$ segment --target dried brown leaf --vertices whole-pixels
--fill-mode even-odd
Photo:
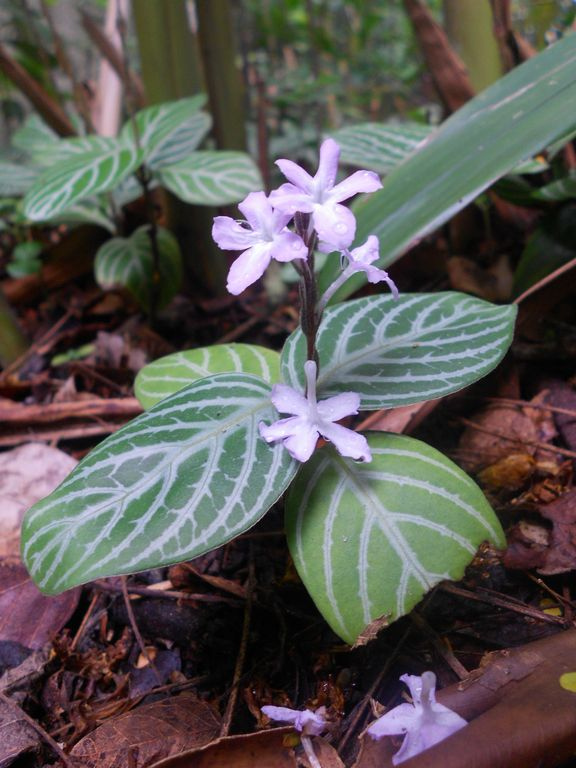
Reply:
[[[37,732],[27,723],[25,719],[18,716],[18,709],[10,706],[5,701],[0,701],[0,768],[6,768],[18,758],[24,754],[39,748],[40,744],[40,738]]]
[[[546,575],[552,575],[566,572],[576,568],[576,489],[572,489],[554,501],[539,507],[539,511],[541,515],[552,522],[553,527],[550,536],[550,543],[545,555],[544,564],[539,566],[539,572]]]
[[[0,454],[0,556],[19,555],[19,534],[22,518],[27,509],[40,499],[52,492],[63,479],[70,473],[77,463],[74,459],[58,449],[38,443],[30,443]]]
[[[224,737],[201,749],[191,751],[173,758],[166,759],[156,764],[151,768],[309,768],[309,764],[299,746],[299,737],[291,727],[283,727],[246,735]],[[333,747],[321,738],[312,738],[314,749],[322,768],[345,768]]]
[[[217,736],[220,726],[219,718],[208,704],[199,700],[193,694],[182,694],[176,697],[142,706],[106,722],[76,744],[70,754],[81,759],[85,768],[125,768],[129,765],[133,768],[145,768],[163,759],[209,743]]]
[[[54,597],[43,595],[31,580],[23,564],[4,562],[0,564],[0,641],[12,641],[34,650],[40,649],[47,643],[51,641],[54,636],[70,618],[77,606],[80,593],[79,589],[70,590]]]

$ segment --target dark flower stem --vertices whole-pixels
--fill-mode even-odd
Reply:
[[[302,238],[308,249],[307,259],[293,261],[301,277],[300,288],[300,318],[301,326],[307,342],[307,360],[313,360],[319,365],[318,356],[316,348],[316,338],[322,314],[317,310],[317,288],[314,270],[314,252],[317,238],[315,232],[310,226],[310,215],[298,212],[294,218],[296,233]]]

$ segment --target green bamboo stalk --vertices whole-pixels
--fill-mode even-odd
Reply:
[[[243,82],[239,71],[235,63],[235,39],[233,27],[232,4],[229,0],[196,0],[200,48],[203,62],[210,107],[214,123],[213,132],[219,149],[238,150],[246,150],[246,139]]]
[[[140,56],[140,68],[148,103],[154,104],[185,97],[206,90],[197,37],[191,29],[185,0],[170,0],[166,3],[155,0],[131,0]],[[192,291],[199,294],[223,295],[225,291],[225,276],[227,265],[225,256],[215,245],[211,236],[212,222],[216,211],[209,207],[188,205],[166,193],[166,222],[180,242],[186,273],[190,279]]]
[[[28,350],[29,344],[19,326],[10,306],[7,301],[2,291],[0,289],[0,367],[5,368],[23,355]]]
[[[443,0],[444,25],[449,38],[457,53],[467,67],[471,83],[475,91],[479,92],[497,80],[504,74],[504,70],[499,48],[493,29],[494,20],[490,0]]]

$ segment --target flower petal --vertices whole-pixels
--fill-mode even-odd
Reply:
[[[228,291],[234,295],[238,295],[244,291],[247,287],[258,280],[262,275],[270,262],[273,244],[271,242],[262,244],[260,243],[253,246],[240,255],[233,263],[228,274],[227,287]]]
[[[326,439],[332,442],[341,455],[366,462],[370,462],[372,458],[371,452],[366,438],[362,434],[346,428],[338,424],[334,424],[323,420],[318,426],[320,434]]]
[[[311,213],[314,207],[312,197],[298,187],[292,184],[287,183],[282,185],[278,189],[271,191],[269,199],[273,206],[278,210],[291,216],[298,211]]]
[[[279,412],[292,414],[304,417],[308,415],[309,406],[307,398],[288,385],[277,383],[272,387],[271,396],[271,401]]]
[[[324,204],[322,205],[316,204],[313,211],[314,226],[324,246],[330,245],[333,250],[343,250],[349,247],[353,240],[355,235],[356,225],[356,220],[352,212],[344,206],[340,205]]]
[[[360,405],[360,396],[356,393],[350,392],[340,394],[326,399],[318,403],[317,410],[322,419],[332,422],[338,421],[346,416],[352,415],[357,413]]]
[[[408,703],[403,703],[387,712],[369,726],[366,732],[373,738],[378,739],[384,736],[400,735],[409,731],[417,725],[418,716],[414,706]]]
[[[334,186],[338,169],[338,164],[340,153],[340,147],[333,139],[329,138],[322,143],[320,148],[318,169],[314,179],[314,186],[317,191],[326,191],[331,190]]]
[[[275,260],[282,262],[288,262],[297,259],[305,259],[308,255],[308,249],[301,237],[287,230],[274,236],[272,256]]]
[[[300,428],[297,432],[288,437],[284,441],[284,445],[291,455],[294,458],[301,462],[305,462],[312,456],[318,440],[319,434],[315,426],[308,425]]]
[[[339,203],[359,193],[370,193],[382,188],[382,184],[377,174],[373,172],[364,170],[360,170],[355,172],[331,189],[329,193],[329,200],[334,203]]]
[[[379,243],[378,238],[374,235],[370,235],[364,244],[351,250],[349,257],[350,261],[355,264],[370,265],[379,258]]]
[[[304,169],[292,161],[284,159],[278,159],[276,164],[287,179],[296,187],[303,191],[310,193],[312,192],[314,180]]]
[[[281,419],[267,426],[263,421],[259,425],[259,432],[261,437],[268,443],[274,442],[288,438],[303,427],[307,428],[307,422],[303,424],[303,420],[299,417],[292,416],[287,418]]]
[[[242,251],[258,242],[258,234],[242,225],[242,223],[226,216],[216,216],[214,220],[212,231],[212,237],[219,247],[224,250],[238,250]]]
[[[273,208],[271,202],[263,191],[250,193],[238,206],[239,210],[243,213],[246,219],[254,231],[260,233],[263,239],[267,239],[271,240],[274,231],[280,231],[287,223],[291,217],[284,215],[285,220],[275,221]]]

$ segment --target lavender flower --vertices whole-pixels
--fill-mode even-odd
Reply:
[[[351,250],[343,249],[343,255],[348,259],[348,264],[337,279],[326,290],[319,303],[318,308],[323,309],[331,298],[355,272],[364,272],[370,283],[386,282],[396,300],[399,295],[397,287],[386,271],[376,267],[372,264],[379,259],[379,244],[377,236],[371,235],[364,244]]]
[[[306,709],[302,711],[289,708],[267,705],[260,708],[261,710],[269,719],[293,724],[295,729],[305,735],[320,735],[327,727],[327,723],[324,717],[325,711],[325,707],[320,707],[316,712]]]
[[[278,189],[271,192],[270,201],[278,210],[293,215],[297,211],[312,214],[313,225],[325,250],[341,250],[349,247],[355,237],[356,221],[353,213],[340,203],[359,193],[374,192],[382,186],[377,174],[367,171],[357,171],[339,183],[335,185],[340,149],[336,142],[329,138],[322,143],[320,150],[320,159],[317,172],[313,178],[302,168],[292,161],[281,159],[275,162],[290,183],[285,183]]]
[[[212,233],[213,238],[221,249],[243,251],[233,264],[229,272],[227,286],[229,292],[236,296],[260,278],[272,259],[283,262],[306,258],[308,254],[307,247],[299,236],[289,231],[286,226],[292,215],[273,208],[265,193],[261,191],[249,194],[238,207],[246,218],[246,222],[236,221],[230,217],[222,216],[215,217]]]
[[[429,671],[420,676],[403,675],[399,678],[408,686],[413,700],[412,704],[402,704],[386,713],[368,727],[367,734],[377,739],[385,736],[406,734],[401,748],[392,758],[392,762],[397,765],[415,756],[464,727],[467,723],[462,717],[446,707],[436,702],[435,695],[436,675]]]
[[[280,413],[288,413],[293,415],[269,425],[260,424],[260,434],[266,442],[283,441],[286,448],[295,459],[304,462],[310,458],[320,435],[333,443],[341,455],[365,461],[371,461],[372,456],[365,437],[354,431],[334,423],[345,416],[357,413],[360,403],[360,396],[355,393],[342,393],[318,403],[316,397],[316,385],[317,367],[315,361],[307,360],[304,366],[307,384],[306,396],[284,384],[277,384],[273,387],[271,397],[272,402]]]

